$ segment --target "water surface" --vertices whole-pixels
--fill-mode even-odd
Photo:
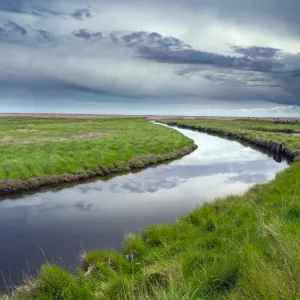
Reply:
[[[79,253],[85,250],[103,248],[109,248],[120,249],[126,232],[136,232],[150,224],[157,224],[170,222],[208,201],[231,194],[242,194],[254,184],[268,181],[274,178],[277,172],[287,167],[286,161],[278,163],[269,156],[251,148],[232,141],[185,129],[176,129],[187,136],[193,139],[198,146],[197,150],[191,154],[171,163],[149,168],[137,173],[132,173],[116,177],[106,181],[100,180],[54,191],[42,192],[13,199],[5,199],[0,202],[0,265],[0,289],[13,284],[19,284],[24,274],[35,274],[36,269],[46,261],[53,261],[69,267],[76,265],[78,261]]]

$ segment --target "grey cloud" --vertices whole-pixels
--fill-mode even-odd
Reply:
[[[44,30],[38,30],[39,35],[46,40],[51,40],[53,38],[53,34],[51,32]]]
[[[0,26],[0,42],[11,43],[15,43],[20,44],[20,46],[24,45],[39,46],[43,46],[47,45],[47,42],[52,41],[56,39],[54,35],[49,31],[41,29],[34,30],[32,29],[28,29],[13,22],[8,22]]]
[[[17,8],[13,8],[9,9],[10,8],[6,9],[0,9],[2,11],[10,12],[14,13],[23,14],[27,14],[35,16],[40,16],[42,15],[38,12],[34,10],[24,10]]]
[[[90,39],[92,36],[92,34],[85,29],[81,29],[79,30],[74,32],[74,36],[85,39],[86,40]]]
[[[152,33],[144,32],[135,32],[121,36],[121,40],[124,41],[127,46],[132,47],[136,47],[140,49],[146,48],[148,47],[152,49],[153,48],[161,48],[171,50],[179,50],[187,48],[190,48],[190,46],[184,43],[178,39],[174,37],[168,36],[169,37],[164,37],[160,34],[156,32],[150,32]],[[120,41],[120,39],[117,40]]]
[[[214,15],[221,21],[228,22],[237,26],[241,26],[246,25],[255,28],[262,28],[264,27],[273,30],[283,30],[288,34],[299,35],[300,31],[300,17],[299,19],[300,4],[300,0],[290,0],[286,1],[280,0],[253,0],[249,1],[233,0],[204,0],[200,1],[196,0],[176,0],[171,4],[179,6],[182,12],[187,10],[197,12],[199,13],[205,11]],[[159,0],[153,0],[158,5]]]
[[[97,39],[99,39],[103,38],[103,34],[100,32],[95,32],[97,33],[93,33],[92,36],[93,37]]]
[[[26,14],[35,16],[39,16],[46,11],[47,11],[52,14],[56,14],[56,12],[45,8],[43,1],[29,0],[1,0],[0,7],[0,11],[15,13],[20,14]]]
[[[72,15],[75,19],[83,20],[88,19],[92,17],[93,17],[93,15],[91,11],[92,10],[90,10],[86,8],[82,9],[79,9],[75,11]]]
[[[4,36],[9,37],[17,35],[19,36],[23,36],[27,35],[27,30],[23,27],[13,22],[9,22],[0,27],[0,35]]]
[[[109,46],[109,52],[115,48],[124,62],[127,58],[123,47],[130,49],[132,58],[141,59],[146,63],[159,64],[169,72],[173,69],[173,75],[168,75],[170,81],[163,88],[157,89],[158,82],[153,81],[153,87],[146,86],[146,90],[141,90],[139,85],[132,75],[124,74],[113,84],[107,83],[100,74],[93,78],[88,82],[86,78],[80,80],[81,71],[75,76],[76,69],[80,70],[89,56],[81,57],[80,62],[74,62],[73,70],[62,79],[55,78],[53,74],[43,73],[43,77],[37,74],[38,80],[33,79],[36,75],[32,74],[32,80],[29,72],[24,80],[17,75],[2,78],[3,87],[13,89],[22,86],[32,87],[36,90],[49,89],[83,91],[130,97],[136,97],[173,95],[195,97],[199,95],[214,99],[230,99],[237,102],[242,96],[244,100],[262,98],[266,101],[297,105],[299,92],[299,69],[294,69],[295,62],[300,59],[299,55],[289,55],[287,60],[283,54],[274,57],[270,54],[270,58],[265,58],[266,54],[262,54],[262,58],[253,53],[272,53],[272,48],[259,51],[260,47],[250,48],[243,47],[244,56],[224,55],[193,49],[182,41],[174,37],[165,37],[158,33],[135,32],[131,33],[117,32],[112,32],[104,36],[101,32],[93,32],[86,29],[79,29],[73,33],[74,37],[86,41],[96,41],[89,46],[85,45],[84,49],[94,55],[101,56],[98,52],[102,47],[106,47],[108,42],[112,42],[114,47]],[[76,47],[71,51],[72,45],[72,35],[62,38],[58,43],[69,57],[76,56]],[[44,41],[54,40],[52,33],[41,30],[37,32]],[[197,81],[204,82],[206,86],[201,86],[197,91]],[[215,86],[218,85],[218,89],[208,89],[209,85]],[[120,77],[120,73],[116,72],[114,76]],[[49,52],[50,55],[56,56],[55,52]],[[102,68],[102,72],[111,72]],[[119,86],[116,84],[119,80],[124,80],[124,82],[119,81]],[[46,65],[39,68],[47,69]],[[35,33],[29,32],[30,37]],[[74,53],[68,55],[69,50]],[[278,52],[275,48],[273,52]],[[132,77],[132,82],[128,82]]]
[[[81,8],[77,9],[73,12],[62,10],[58,7],[56,10],[51,8],[51,7],[55,8],[58,1],[53,1],[53,4],[51,6],[47,1],[39,0],[1,0],[0,7],[0,11],[15,13],[20,14],[26,14],[35,16],[40,17],[47,14],[54,16],[69,16],[75,19],[80,20],[85,20],[93,17],[92,9],[87,8]],[[68,4],[68,1],[62,1],[67,4]]]
[[[280,61],[271,60],[279,50],[277,49],[261,47],[242,47],[236,46],[234,47],[235,51],[245,55],[241,57],[237,56],[222,55],[211,52],[201,51],[196,49],[192,49],[191,46],[176,38],[171,36],[165,37],[155,32],[150,33],[144,32],[135,32],[122,36],[111,33],[110,37],[113,42],[123,42],[129,47],[136,48],[140,56],[143,58],[163,63],[199,65],[210,65],[225,68],[241,69],[264,72],[269,72],[276,68],[281,67]]]
[[[256,60],[246,56],[242,57],[238,57],[221,55],[215,53],[202,51],[193,49],[171,50],[171,51],[163,49],[154,49],[150,47],[144,47],[139,49],[139,53],[140,53],[142,57],[164,63],[184,64],[197,65],[209,65],[221,67],[225,68],[242,69],[256,71],[266,72],[270,72],[274,68],[280,67],[280,63],[266,60]]]
[[[231,47],[233,48],[235,52],[252,58],[272,58],[280,52],[280,49],[278,49],[267,47],[260,47],[256,46],[246,47],[235,46]]]
[[[0,11],[10,12],[15,13],[30,13],[31,11],[28,6],[28,5],[27,1],[19,0],[13,0],[15,1],[7,0],[2,0],[0,3]],[[29,11],[27,10],[28,8],[29,10]]]
[[[110,4],[117,4],[120,9],[126,8],[133,13],[135,9],[144,10],[146,14],[150,9],[159,12],[163,11],[166,18],[176,12],[181,16],[184,22],[186,13],[199,13],[206,12],[216,16],[219,21],[228,21],[239,26],[246,24],[256,27],[268,27],[274,30],[285,30],[292,34],[299,34],[300,22],[299,16],[300,4],[299,0],[290,0],[286,1],[280,0],[254,0],[250,1],[230,0],[204,0],[200,1],[196,0],[182,0],[166,1],[154,0],[150,2],[146,0],[130,0],[125,2],[120,0],[104,1],[90,0],[86,2],[65,0],[60,1],[54,0],[50,2],[43,0],[1,0],[0,6],[0,10],[5,11],[21,13],[32,13],[39,14],[47,11],[54,14],[61,13],[68,14],[74,18],[79,19],[90,18],[91,14],[90,6],[102,8],[108,8]],[[84,2],[85,8],[80,8]],[[64,11],[60,7],[65,7]],[[69,11],[71,6],[73,11]]]
[[[215,71],[203,76],[208,80],[228,83],[228,75],[230,71],[224,71],[227,69],[246,71],[244,74],[234,78],[235,83],[242,86],[249,85],[253,88],[257,86],[282,87],[289,93],[291,93],[297,97],[300,95],[300,90],[299,69],[292,69],[295,65],[295,61],[300,59],[300,55],[295,55],[290,60],[289,64],[285,61],[284,56],[281,50],[277,48],[253,46],[250,47],[236,46],[231,47],[239,54],[243,56],[222,55],[210,52],[193,49],[182,41],[173,37],[164,37],[157,33],[135,32],[119,38],[115,35],[109,37],[115,42],[124,42],[129,47],[137,49],[139,54],[142,58],[155,61],[161,63],[189,65],[176,73],[185,77],[189,72],[199,72],[199,68],[195,70],[195,66],[211,66]],[[266,74],[268,77],[259,76],[259,73]],[[246,74],[250,71],[258,72],[253,74]],[[219,73],[220,68],[225,70]],[[285,103],[290,103],[287,98]]]
[[[210,12],[220,24],[225,26],[224,19],[233,27],[237,24],[249,24],[259,32],[255,26],[267,27],[266,22],[272,19],[273,31],[277,24],[281,24],[292,34],[299,24],[299,17],[295,18],[299,2],[291,0],[283,5],[281,0],[259,0],[247,1],[230,0],[226,1],[216,0],[204,0],[200,2],[192,0],[167,2],[154,0],[150,2],[131,0],[125,3],[118,0],[111,1],[102,6],[104,13],[99,20],[105,19],[105,13],[115,7],[120,8],[116,15],[121,19],[116,21],[110,27],[102,28],[104,24],[91,16],[100,16],[101,8],[98,2],[94,0],[88,2],[63,0],[64,1],[26,0],[2,0],[0,4],[0,11],[39,16],[46,16],[46,18],[35,18],[14,14],[10,22],[5,20],[4,25],[0,25],[0,42],[19,44],[19,48],[13,56],[8,49],[5,54],[6,63],[0,66],[1,87],[8,89],[29,88],[33,91],[64,90],[85,91],[131,97],[180,97],[185,96],[194,97],[196,103],[200,97],[209,101],[222,98],[226,101],[246,101],[254,99],[290,104],[299,104],[300,88],[300,55],[291,55],[277,48],[257,45],[249,46],[231,44],[231,52],[208,50],[202,50],[202,40],[192,42],[197,39],[196,28],[201,32],[201,27],[193,20],[189,24],[189,17],[193,16],[193,12]],[[13,58],[22,55],[24,45],[44,50],[35,52],[26,47],[28,54],[24,63],[18,65]],[[137,17],[142,10],[145,14],[145,20],[150,19],[149,24],[129,20],[128,12]],[[159,26],[153,20],[153,14],[164,11],[166,17]],[[173,36],[164,35],[177,22],[182,25],[177,36],[175,30],[171,31]],[[124,21],[133,23],[137,31],[124,31],[127,25]],[[190,30],[192,34],[186,39],[183,33]],[[174,14],[175,23],[168,24]],[[39,20],[30,24],[29,19]],[[11,71],[10,75],[6,75],[7,69]],[[146,32],[149,28],[155,31]],[[265,18],[260,17],[265,13]],[[60,22],[56,27],[56,21]],[[216,45],[221,42],[215,41]]]
[[[97,39],[101,39],[103,38],[103,34],[101,32],[97,32],[93,33],[90,32],[86,29],[80,29],[78,30],[73,33],[75,37],[82,38],[86,40],[91,40],[92,38]]]
[[[36,92],[40,92],[59,91],[63,93],[73,91],[77,92],[81,91],[88,92],[94,92],[91,88],[87,87],[83,84],[75,82],[71,82],[67,79],[55,78],[49,74],[45,75],[41,73],[37,72],[27,72],[21,69],[25,67],[22,64],[20,72],[16,73],[11,71],[8,73],[4,73],[0,72],[0,88],[2,91],[7,90],[21,91],[26,89],[35,91]]]

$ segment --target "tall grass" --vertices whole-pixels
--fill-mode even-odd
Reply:
[[[118,163],[125,163],[135,158],[151,154],[158,155],[165,155],[173,151],[182,149],[186,146],[193,145],[193,141],[176,131],[160,126],[152,124],[142,119],[68,120],[47,120],[25,119],[8,119],[0,122],[0,180],[15,179],[26,179],[37,176],[53,175],[83,171],[99,166],[109,167]],[[84,135],[101,133],[104,137],[85,139],[81,139]],[[78,139],[59,141],[50,138],[66,138],[70,137]],[[49,137],[49,141],[44,140]]]

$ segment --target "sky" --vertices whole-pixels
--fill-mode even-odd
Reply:
[[[300,117],[300,19],[298,15],[300,8],[299,0],[136,0],[0,0],[0,112],[28,112],[130,114],[277,116]]]

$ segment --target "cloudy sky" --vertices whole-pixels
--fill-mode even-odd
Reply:
[[[208,115],[251,115],[300,116],[300,35],[299,0],[137,0],[0,0],[0,112],[39,112],[165,114]]]

